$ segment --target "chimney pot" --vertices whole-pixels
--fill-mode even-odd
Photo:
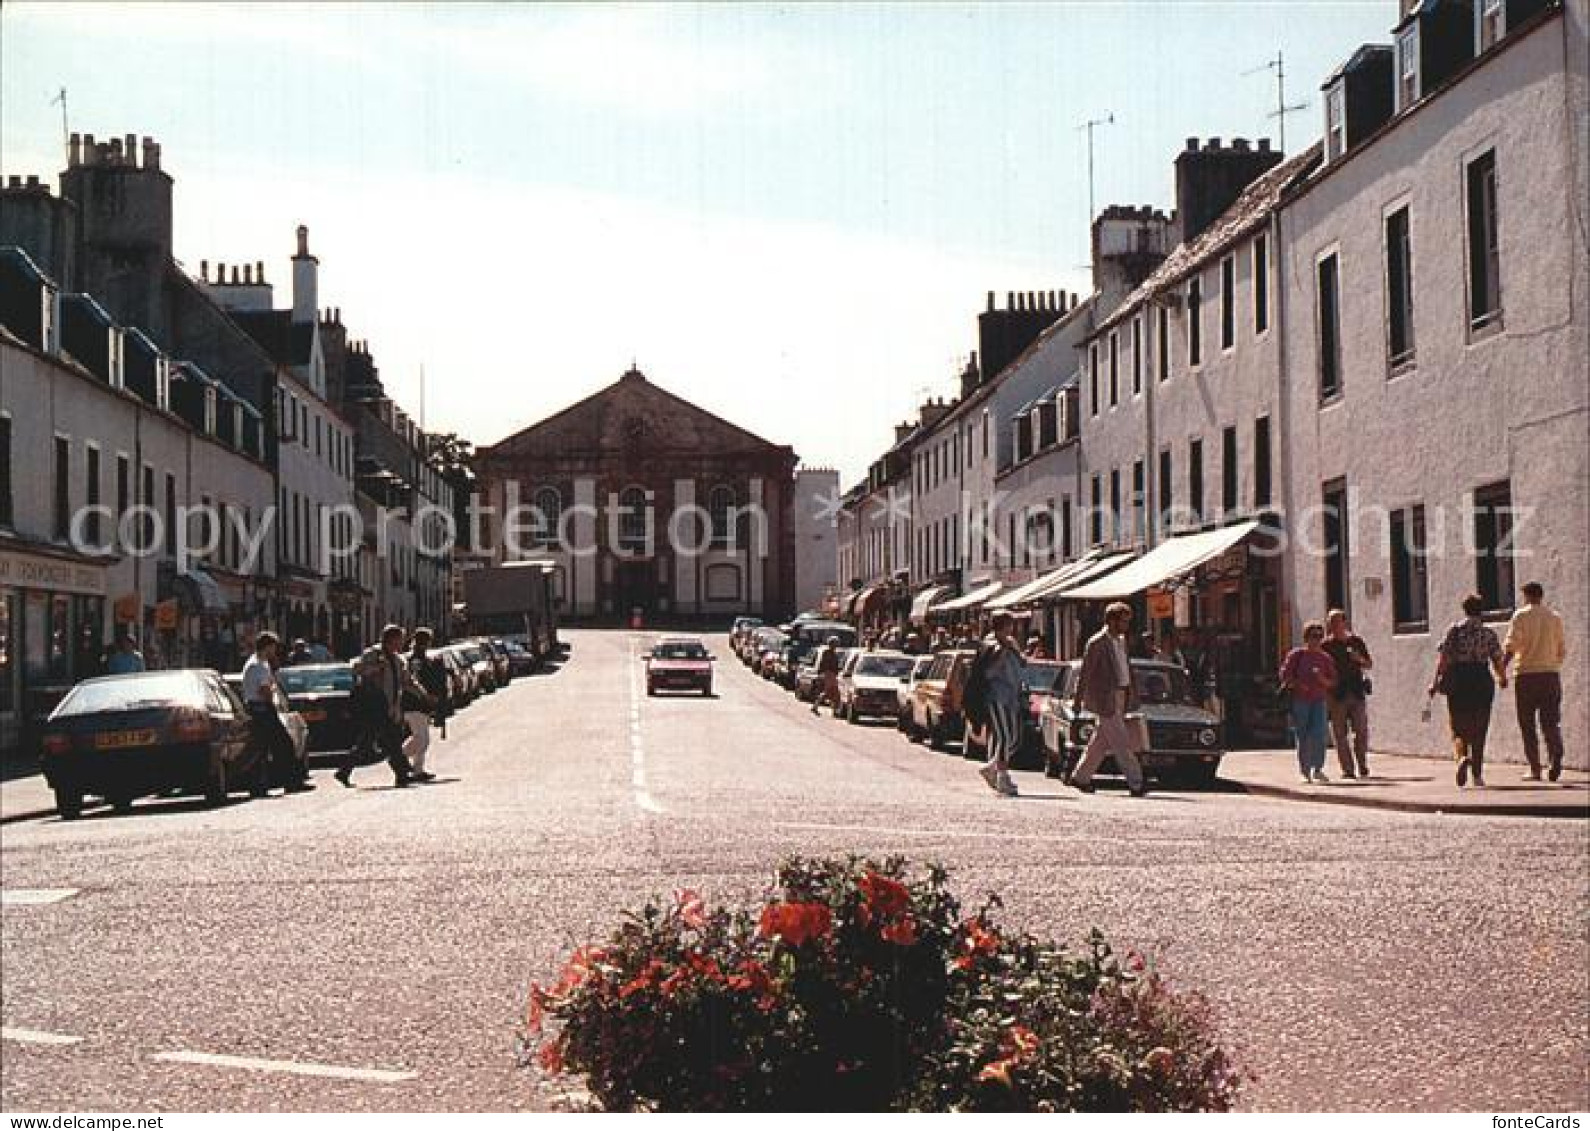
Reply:
[[[1218,152],[1221,148],[1221,139],[1217,136],[1208,138],[1205,144],[1204,148],[1206,152]]]
[[[1262,137],[1257,140],[1257,149],[1261,152],[1270,152],[1271,140],[1267,137]]]
[[[1239,137],[1232,140],[1232,148],[1238,152],[1248,152],[1250,148],[1248,139]]]
[[[255,270],[257,282],[261,284],[265,284],[265,275],[263,261],[257,261]]]
[[[144,168],[150,170],[159,170],[161,149],[159,143],[145,137],[144,142]]]
[[[21,176],[12,174],[8,177],[8,187],[15,188],[21,187],[22,181]]]
[[[996,307],[994,291],[987,291],[987,304],[986,309],[989,311],[993,311]]]
[[[307,257],[309,254],[307,241],[308,239],[308,230],[307,226],[301,224],[296,228],[297,244],[297,257]]]
[[[1187,137],[1185,144],[1185,150],[1189,152],[1196,152],[1199,148],[1199,139],[1196,137]]]
[[[119,165],[123,163],[123,157],[122,142],[120,138],[113,138],[109,143],[110,163]]]
[[[30,174],[26,178],[26,186],[29,188],[37,188],[39,185],[39,179],[37,175]]]
[[[136,166],[138,163],[137,154],[138,140],[137,135],[130,133],[124,137],[124,145],[125,153],[128,164]]]
[[[81,151],[82,141],[81,134],[77,132],[72,132],[69,139],[69,167],[75,167],[81,163]]]
[[[208,278],[209,264],[207,259],[201,260],[201,281],[208,282]]]
[[[1012,311],[1016,309],[1015,293],[1007,291],[1006,302],[1006,307],[1007,311]]]
[[[239,268],[235,265],[233,265],[231,273],[231,283],[235,285],[240,284],[240,275]]]

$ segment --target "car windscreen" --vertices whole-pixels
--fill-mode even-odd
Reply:
[[[288,695],[351,691],[354,681],[353,673],[347,665],[330,665],[326,666],[303,666],[284,668],[278,674],[279,684]]]
[[[703,660],[708,657],[705,649],[700,643],[676,642],[657,644],[653,649],[652,654],[653,658],[668,660]]]
[[[1184,670],[1173,667],[1134,666],[1133,673],[1139,699],[1146,704],[1193,704],[1197,702],[1192,693],[1190,684]]]
[[[206,706],[206,693],[199,675],[191,671],[175,671],[96,680],[77,685],[58,706],[52,717],[59,718],[85,715],[108,711],[167,706]]]
[[[909,675],[915,662],[910,657],[872,656],[863,656],[857,663],[854,674],[858,676],[875,676],[898,679]]]
[[[1043,663],[1029,663],[1025,665],[1024,681],[1028,690],[1035,693],[1064,692],[1064,683],[1063,674],[1065,669],[1061,664]]]

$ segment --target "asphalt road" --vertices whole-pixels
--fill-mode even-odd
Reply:
[[[741,667],[722,644],[718,698],[645,698],[639,679],[638,633],[573,631],[571,659],[558,672],[523,680],[461,714],[432,758],[439,784],[395,792],[383,767],[363,769],[348,792],[320,773],[317,793],[206,810],[183,803],[144,803],[130,815],[24,821],[1,828],[0,1102],[6,1110],[484,1110],[557,1107],[564,1099],[515,1063],[514,1040],[530,980],[554,975],[562,956],[649,895],[691,885],[713,900],[761,893],[778,858],[793,852],[901,853],[948,863],[965,901],[997,889],[1011,921],[1074,940],[1096,925],[1121,944],[1148,949],[1178,981],[1205,991],[1256,1080],[1245,1106],[1263,1109],[1553,1109],[1590,1107],[1589,841],[1585,822],[1405,815],[1216,793],[1076,794],[1036,774],[1017,774],[1021,799],[996,798],[964,760],[908,744],[890,728],[821,720]]]

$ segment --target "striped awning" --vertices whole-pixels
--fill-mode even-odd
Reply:
[[[1004,587],[1003,582],[993,581],[956,598],[928,607],[928,615],[973,610],[979,608],[988,600],[1000,592]]]
[[[919,623],[925,620],[928,612],[934,601],[946,592],[951,587],[943,585],[927,586],[914,596],[910,612],[910,622]]]

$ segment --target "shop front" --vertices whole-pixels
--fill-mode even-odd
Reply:
[[[0,750],[8,753],[29,747],[34,728],[77,681],[100,673],[106,645],[106,562],[45,546],[25,542],[22,546],[0,545]]]

